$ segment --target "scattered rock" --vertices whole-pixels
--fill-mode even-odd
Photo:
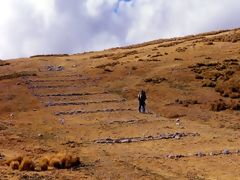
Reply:
[[[57,66],[49,65],[48,67],[47,65],[47,70],[50,71],[63,71],[64,69],[64,67],[62,66]]]
[[[199,134],[197,133],[180,133],[176,132],[178,133],[168,134],[161,134],[156,136],[152,136],[136,137],[125,138],[113,139],[109,138],[97,140],[93,141],[96,143],[108,144],[121,143],[129,143],[133,142],[150,141],[156,140],[169,139],[179,139],[183,137],[190,136],[194,137],[195,136],[199,136]]]
[[[39,137],[43,137],[43,134],[39,133],[38,136]]]
[[[180,139],[180,137],[181,136],[177,135],[173,138],[178,139]]]
[[[202,157],[206,156],[206,154],[202,152],[198,152],[194,155],[198,157]]]
[[[230,153],[230,151],[226,149],[225,150],[224,149],[222,153],[225,155],[231,154]]]
[[[1,153],[0,154],[0,160],[5,158],[5,155]]]
[[[61,118],[59,121],[62,126],[65,122],[64,118]]]
[[[118,108],[120,109],[103,109],[99,110],[85,111],[79,110],[71,111],[67,111],[57,112],[54,114],[58,116],[61,115],[68,115],[83,114],[94,113],[98,113],[102,112],[103,113],[116,112],[129,111],[133,111],[133,110],[129,108],[127,109],[122,109]]]
[[[14,117],[14,113],[11,113],[10,116],[10,118],[13,118]]]

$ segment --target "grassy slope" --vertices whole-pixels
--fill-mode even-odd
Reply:
[[[0,152],[8,158],[19,154],[29,156],[36,160],[40,157],[57,152],[68,151],[80,157],[83,162],[88,166],[77,171],[57,170],[36,173],[12,171],[6,166],[0,166],[1,172],[1,178],[16,178],[26,174],[31,177],[60,178],[67,176],[69,180],[81,177],[96,179],[102,178],[163,179],[175,179],[176,177],[184,179],[208,179],[233,179],[240,176],[238,169],[240,156],[235,155],[197,158],[191,157],[177,160],[167,159],[161,155],[176,153],[188,154],[200,151],[207,152],[218,150],[239,148],[239,111],[231,109],[233,104],[239,104],[238,92],[232,91],[232,86],[239,90],[239,65],[235,65],[225,61],[227,59],[237,59],[240,64],[240,29],[235,30],[215,32],[167,40],[159,40],[132,46],[101,51],[65,56],[40,56],[7,61],[11,64],[0,66],[0,74],[2,78],[0,82]],[[174,132],[198,132],[200,137],[189,137],[178,140],[168,140],[109,145],[92,143],[94,140],[108,137],[113,138],[153,135]],[[54,115],[55,112],[76,110],[88,111],[109,109],[130,108],[135,111],[104,113],[94,113],[65,116],[65,124],[61,125],[59,121],[60,117]],[[100,101],[118,99],[128,100],[121,103],[100,103],[80,105],[46,107],[43,105],[49,102],[90,101]],[[138,92],[142,88],[147,90],[148,100],[147,104],[148,114],[138,114],[136,96]],[[85,92],[107,92],[107,95],[95,95],[76,97],[37,97],[33,94],[74,93],[82,93]],[[226,104],[227,110],[217,112],[211,111],[211,107],[219,104],[218,99],[222,99]],[[225,91],[221,94],[211,87],[202,87],[205,82],[214,82],[217,87]],[[46,65],[64,66],[64,71],[47,71]],[[29,84],[39,86],[60,86],[57,88],[42,88],[28,89]],[[181,120],[181,126],[176,126],[175,120],[179,116]],[[222,78],[214,79],[216,72],[222,74]],[[27,80],[43,80],[46,82],[27,82]],[[196,67],[196,63],[203,63],[204,67]],[[227,71],[235,71],[227,78]],[[200,75],[202,79],[196,79],[196,75]],[[213,67],[210,63],[219,63]],[[218,69],[225,64],[225,69]],[[68,145],[67,141],[74,141]],[[40,138],[38,134],[44,135]]]

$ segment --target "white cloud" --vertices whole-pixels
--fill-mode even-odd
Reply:
[[[119,46],[161,38],[185,35],[214,30],[238,27],[240,26],[240,18],[239,14],[240,8],[240,0],[154,0],[84,0],[80,1],[76,0],[20,0],[0,0],[0,58],[13,58],[37,54],[58,53],[74,53],[89,50],[98,50],[115,46]]]

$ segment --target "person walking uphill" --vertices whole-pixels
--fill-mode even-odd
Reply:
[[[139,106],[139,110],[138,108],[139,112],[141,112],[145,113],[145,104],[146,106],[145,101],[147,99],[146,94],[147,93],[143,90],[141,90],[138,95]]]

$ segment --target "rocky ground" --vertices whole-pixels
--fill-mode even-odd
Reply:
[[[193,36],[154,41],[122,48],[115,48],[98,52],[90,52],[72,55],[37,55],[32,57],[5,61],[0,61],[0,179],[127,179],[240,179],[240,140],[240,47],[240,29],[207,33]],[[64,152],[80,158],[80,165],[69,168],[61,169],[50,167],[45,172],[36,168],[35,171],[25,171],[13,170],[5,164],[6,160],[19,156],[29,157],[37,166],[40,158]],[[143,88],[147,93],[147,113],[138,113],[137,93]]]

